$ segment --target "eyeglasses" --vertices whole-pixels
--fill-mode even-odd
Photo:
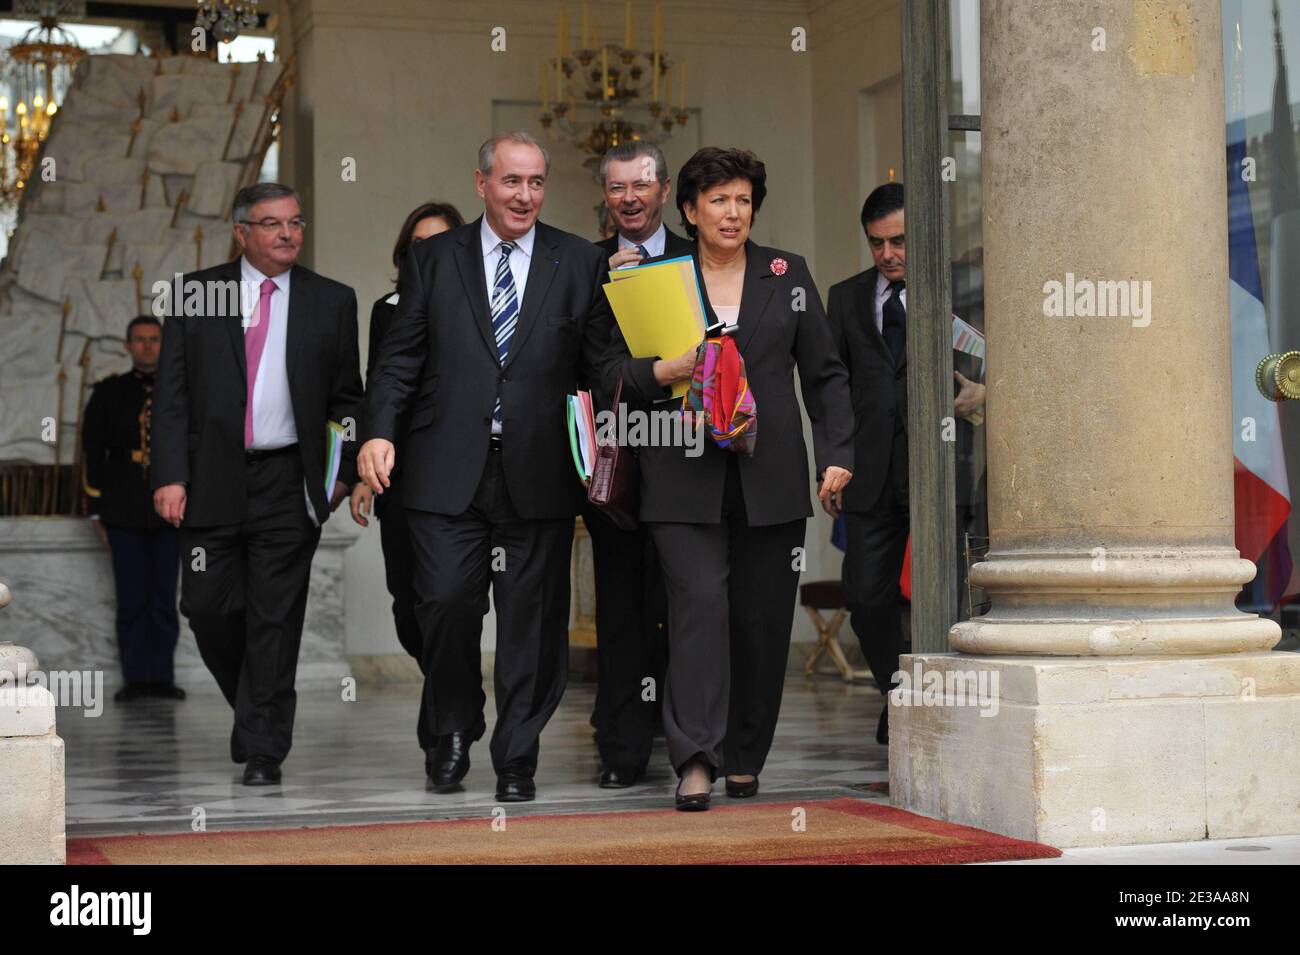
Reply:
[[[306,225],[306,220],[300,216],[286,222],[271,218],[260,220],[255,222],[247,220],[236,220],[241,224],[255,227],[265,234],[272,234],[279,231],[286,225],[292,232],[302,232]]]

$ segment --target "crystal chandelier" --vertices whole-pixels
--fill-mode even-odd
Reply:
[[[195,19],[196,25],[211,33],[219,42],[228,43],[234,40],[242,30],[252,29],[258,25],[257,0],[236,0],[236,2],[217,2],[217,0],[198,0],[198,11]]]
[[[47,137],[60,100],[71,81],[73,69],[84,53],[69,33],[57,24],[58,16],[84,14],[84,5],[53,0],[25,4],[40,22],[7,49],[6,74],[17,98],[12,135],[9,129],[9,99],[0,95],[0,201],[9,208],[16,204],[30,176],[41,145]]]
[[[567,10],[560,10],[556,57],[543,62],[541,78],[542,106],[541,125],[548,131],[555,130],[587,155],[584,164],[595,172],[602,156],[610,148],[628,141],[664,142],[690,118],[685,106],[686,61],[675,63],[663,47],[663,14],[659,3],[655,3],[653,46],[649,51],[636,47],[631,0],[625,0],[623,43],[601,41],[599,25],[591,19],[589,0],[583,0],[580,48],[570,51]],[[580,121],[578,107],[580,103],[598,107],[598,114],[593,121]],[[675,110],[671,103],[671,85],[675,78],[679,97]],[[644,110],[648,118],[640,121],[631,115],[632,110]]]

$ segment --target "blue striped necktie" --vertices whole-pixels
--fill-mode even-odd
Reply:
[[[519,300],[512,272],[509,265],[509,258],[515,247],[512,242],[502,242],[500,246],[500,258],[496,267],[491,305],[491,319],[500,362],[504,365],[516,326],[519,312]],[[499,397],[494,407],[493,418],[501,423],[501,406]]]

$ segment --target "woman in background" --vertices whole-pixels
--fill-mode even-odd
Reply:
[[[365,528],[371,510],[379,521],[387,588],[392,598],[392,610],[398,639],[403,649],[419,663],[422,657],[422,639],[414,608],[415,596],[411,580],[413,560],[407,522],[402,501],[399,462],[390,476],[391,486],[377,501],[365,482],[358,482],[352,491],[350,507],[354,521]],[[392,253],[392,262],[399,275],[405,259],[413,246],[431,236],[463,225],[463,219],[455,207],[447,203],[427,202],[413,210],[402,225]],[[368,381],[385,335],[396,312],[399,295],[394,292],[381,297],[372,306],[366,376]],[[437,741],[428,729],[427,707],[422,693],[417,729],[419,743],[425,752],[426,775],[431,775],[431,760]],[[397,435],[404,435],[409,419],[409,412],[398,424]]]

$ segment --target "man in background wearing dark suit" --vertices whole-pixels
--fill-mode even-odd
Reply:
[[[602,788],[626,788],[643,776],[650,756],[655,729],[661,719],[662,693],[667,662],[666,597],[655,551],[645,528],[622,531],[595,509],[585,505],[582,515],[591,537],[596,594],[598,689],[591,721],[602,763],[599,784]],[[666,228],[661,215],[671,189],[665,158],[654,144],[633,141],[612,148],[603,156],[600,169],[606,205],[616,234],[596,244],[607,257],[609,270],[635,265],[651,257],[689,255],[694,243]],[[653,694],[647,699],[645,679],[653,680]]]
[[[856,426],[854,445],[855,475],[844,494],[846,546],[842,569],[844,598],[852,626],[874,678],[883,693],[891,689],[901,647],[900,578],[910,526],[907,417],[906,268],[904,186],[890,182],[875,189],[865,201],[860,218],[876,265],[830,288],[827,312],[849,375]],[[984,386],[956,371],[955,416],[966,417],[984,404]],[[877,741],[888,743],[887,705],[878,720]]]
[[[152,482],[155,507],[164,520],[181,529],[182,607],[195,633],[200,653],[234,711],[231,758],[245,763],[245,785],[277,784],[291,743],[296,701],[294,683],[312,560],[322,525],[355,480],[355,427],[362,395],[354,290],[297,265],[305,227],[298,194],[279,183],[260,183],[240,190],[233,203],[234,234],[244,253],[235,261],[185,276],[182,289],[174,291],[166,323],[152,418]],[[327,427],[331,420],[353,431],[344,442],[337,481],[326,489]]]
[[[358,455],[359,476],[382,495],[394,465],[398,418],[410,407],[412,416],[405,440],[404,495],[415,560],[415,585],[425,650],[425,692],[438,746],[431,782],[438,791],[454,791],[469,771],[469,746],[485,732],[479,645],[491,587],[497,626],[494,677],[497,720],[490,747],[500,801],[533,800],[540,733],[560,702],[567,678],[570,551],[583,487],[575,472],[565,424],[566,395],[594,381],[612,321],[602,288],[607,259],[591,242],[539,223],[550,157],[531,136],[517,132],[493,137],[481,146],[475,178],[485,215],[461,228],[433,236],[413,249],[401,270],[398,311],[382,345],[365,400],[368,439]]]

